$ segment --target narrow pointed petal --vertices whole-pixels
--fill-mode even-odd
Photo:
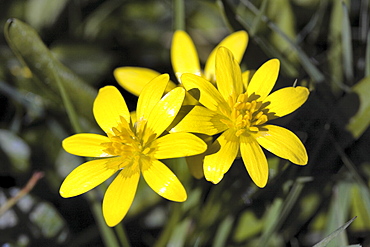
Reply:
[[[186,32],[181,30],[178,30],[174,32],[171,49],[171,60],[174,72],[179,81],[181,82],[181,75],[184,73],[191,73],[196,75],[201,76],[201,72],[199,60],[197,52],[194,44],[190,36]]]
[[[227,48],[231,51],[234,56],[235,59],[239,64],[242,59],[248,44],[248,40],[249,40],[247,32],[243,31],[237,31],[239,32],[232,33],[219,43],[219,45],[212,51],[207,60],[204,73],[207,80],[215,81],[215,59],[218,48],[222,46]]]
[[[170,125],[176,116],[181,107],[185,97],[185,91],[182,87],[177,87],[165,95],[153,108],[148,118],[147,126],[153,133],[157,135],[157,137],[161,135],[166,128]]]
[[[154,141],[153,144],[156,148],[154,155],[155,159],[163,159],[184,157],[189,156],[196,155],[202,153],[206,151],[207,147],[206,143],[199,138],[192,134],[188,133],[172,133],[159,138]]]
[[[183,74],[182,79],[182,83],[188,92],[195,98],[199,100],[199,102],[209,109],[216,112],[218,108],[229,109],[228,105],[222,96],[212,84],[208,81],[201,77],[191,74]]]
[[[91,157],[106,157],[111,155],[104,152],[105,147],[100,144],[108,142],[111,140],[108,137],[96,134],[92,134],[86,133],[88,134],[76,134],[69,137],[63,140],[62,145],[65,150],[69,153],[80,156]]]
[[[97,122],[104,132],[108,133],[112,133],[112,128],[117,126],[121,122],[120,117],[124,117],[129,124],[130,120],[130,114],[125,101],[118,89],[113,86],[107,86],[100,89],[98,94],[94,102],[93,111],[95,118]]]
[[[284,116],[293,112],[301,106],[307,99],[309,95],[309,90],[304,87],[299,86],[297,87],[291,87],[283,88],[274,92],[265,98],[264,102],[269,102],[268,108],[270,113],[272,112],[275,113],[275,116],[280,117]]]
[[[120,172],[110,185],[107,190],[104,196],[102,208],[103,208],[103,214],[106,222],[108,226],[112,227],[116,225],[124,218],[128,211],[132,203],[135,196],[140,176],[140,170],[136,167],[130,166]]]
[[[241,73],[240,68],[236,61],[234,59],[233,55],[230,50],[224,47],[220,47],[216,54],[216,79],[217,87],[226,102],[230,96],[237,95],[243,93],[243,86]]]
[[[220,135],[214,143],[210,146],[210,152],[215,152],[215,153],[208,155],[204,158],[204,165],[203,167],[206,180],[210,181],[215,184],[219,183],[222,179],[225,173],[229,170],[237,155],[239,150],[239,143],[238,139],[235,135],[235,132],[231,130],[228,130]]]
[[[138,100],[137,107],[137,117],[138,119],[142,118],[147,119],[151,111],[155,105],[159,102],[163,95],[169,80],[169,76],[168,74],[164,74],[156,77],[145,86],[140,95]]]
[[[156,71],[147,68],[135,67],[119,67],[114,70],[114,76],[117,81],[124,89],[137,96],[139,96],[145,85],[151,81],[151,80],[160,75],[160,73]]]
[[[174,173],[166,166],[161,162],[157,160],[153,160],[151,161],[144,159],[142,161],[142,166],[141,170],[144,178],[148,185],[157,193],[161,196],[169,200],[180,202],[187,200],[187,195],[185,189]]]
[[[76,196],[84,193],[94,188],[102,183],[110,177],[117,171],[119,166],[122,162],[122,158],[109,158],[105,159],[99,159],[86,162],[76,168],[66,177],[61,186],[60,191],[60,195],[65,198]]]
[[[284,128],[278,126],[272,125],[265,125],[264,127],[267,131],[260,132],[257,138],[258,143],[267,150],[276,155],[282,158],[290,160],[293,163],[299,165],[306,165],[308,161],[308,156],[306,150],[304,146],[300,140],[295,134],[288,130]]]
[[[279,70],[280,66],[280,63],[278,59],[271,59],[263,64],[255,73],[252,78],[248,86],[247,91],[248,95],[252,95],[254,93],[260,96],[259,100],[263,101],[271,91],[275,84],[278,77]]]
[[[261,148],[255,139],[251,137],[247,137],[241,134],[240,139],[240,149],[242,158],[245,166],[251,178],[256,185],[261,188],[265,187],[267,183],[268,177],[268,165],[266,157]]]
[[[219,120],[226,118],[225,117],[202,106],[195,106],[176,126],[172,128],[170,132],[185,132],[200,133],[208,135],[214,135],[219,133],[229,128],[223,123]]]

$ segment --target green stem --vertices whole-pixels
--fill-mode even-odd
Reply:
[[[125,229],[122,224],[121,222],[120,224],[118,224],[115,228],[115,230],[116,232],[121,245],[122,246],[129,247],[131,246],[129,241],[128,240],[128,239]]]
[[[173,0],[174,8],[174,26],[175,30],[185,30],[185,8],[184,1],[182,0]]]
[[[103,217],[100,203],[98,202],[96,192],[92,190],[87,193],[86,194],[87,197],[92,209],[93,214],[99,228],[99,230],[102,236],[105,246],[112,247],[118,247],[120,246],[113,231],[113,229],[107,226]],[[125,246],[127,245],[123,245],[121,246]]]
[[[96,194],[93,190],[86,194],[88,199],[91,205],[92,211],[96,220],[105,245],[109,247],[119,247],[118,242],[112,229],[107,226],[102,215],[100,203],[98,203]],[[75,110],[67,93],[57,73],[54,72],[53,75],[56,82],[61,95],[62,99],[72,126],[76,133],[81,133],[82,129]]]
[[[166,246],[166,244],[170,238],[173,231],[180,220],[181,216],[181,210],[182,204],[174,202],[172,205],[172,211],[169,219],[159,238],[155,244],[154,247],[159,247]]]
[[[82,129],[78,119],[78,117],[75,110],[67,93],[59,77],[55,71],[54,74],[54,78],[57,83],[57,85],[61,95],[63,103],[65,107],[70,121],[73,128],[76,133],[81,133],[82,131]]]

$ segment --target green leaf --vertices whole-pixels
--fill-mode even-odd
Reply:
[[[364,78],[355,85],[352,88],[352,92],[356,93],[358,96],[360,101],[360,105],[358,110],[356,114],[352,117],[346,127],[347,130],[351,132],[355,139],[359,138],[368,127],[370,123],[370,96],[369,98],[368,93],[370,90],[370,76],[365,78]]]
[[[170,238],[167,244],[167,246],[180,247],[185,246],[187,234],[188,234],[188,230],[191,226],[192,222],[191,219],[185,219],[185,220],[178,224],[176,226],[172,233]]]
[[[313,246],[314,247],[324,247],[339,234],[347,228],[356,218],[357,217],[354,217],[343,225],[333,232],[328,236],[318,243]]]
[[[30,166],[29,160],[30,162],[31,151],[27,143],[17,136],[8,130],[4,130],[0,129],[0,147],[5,154],[6,154],[9,159],[11,163],[13,168],[17,171],[25,172],[25,171],[29,170]]]
[[[325,235],[327,235],[340,226],[345,223],[345,219],[349,212],[350,201],[352,196],[351,191],[353,184],[345,181],[341,182],[333,188],[333,193],[328,213],[328,217],[326,222]],[[335,241],[330,243],[329,246],[335,247],[341,244],[346,244],[348,241],[345,232],[339,232],[335,236],[339,235]]]
[[[365,64],[365,77],[369,76],[370,74],[370,32],[368,32],[366,45],[366,49]]]
[[[227,216],[221,223],[217,230],[215,237],[213,241],[213,247],[218,247],[227,246],[227,242],[228,236],[229,236],[233,226],[234,218],[231,216]]]
[[[343,68],[345,76],[348,81],[352,81],[353,79],[353,63],[352,44],[351,25],[347,7],[345,3],[342,2],[342,9],[343,13],[342,24],[342,38],[343,60]]]
[[[9,19],[5,26],[5,37],[10,47],[15,54],[31,71],[43,84],[43,86],[47,88],[56,95],[60,95],[57,83],[55,77],[58,76],[69,96],[77,112],[91,121],[94,122],[91,109],[93,104],[94,99],[97,93],[92,87],[84,82],[71,71],[54,58],[49,50],[42,41],[34,29],[28,25],[16,19]],[[57,99],[61,102],[61,98]]]
[[[25,13],[26,20],[34,27],[37,29],[43,28],[53,24],[59,16],[65,7],[69,0],[60,0],[56,1],[42,0],[30,0],[26,2]]]

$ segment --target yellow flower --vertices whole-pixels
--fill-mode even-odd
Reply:
[[[266,185],[268,177],[268,166],[266,158],[260,146],[280,157],[299,165],[307,165],[308,158],[305,148],[297,136],[287,129],[273,125],[267,124],[268,120],[284,116],[296,110],[307,100],[309,93],[308,89],[304,87],[287,87],[270,94],[278,76],[280,62],[276,59],[269,60],[257,70],[248,84],[243,82],[241,71],[231,52],[227,48],[221,47],[217,50],[216,63],[217,88],[205,79],[188,73],[182,75],[182,82],[187,91],[194,95],[198,95],[199,101],[203,106],[195,106],[171,131],[172,133],[190,130],[195,133],[200,133],[211,135],[222,133],[210,147],[208,151],[210,154],[205,157],[203,165],[205,177],[207,180],[217,184],[228,170],[239,153],[251,178],[257,186],[262,187]]]
[[[138,121],[133,122],[124,99],[118,90],[112,86],[106,86],[100,90],[94,103],[93,112],[97,122],[107,136],[89,133],[77,134],[67,138],[63,142],[63,148],[68,152],[75,155],[100,158],[85,163],[73,170],[66,178],[60,188],[60,194],[64,197],[73,197],[89,191],[106,180],[119,170],[119,173],[108,188],[104,196],[102,209],[106,223],[110,226],[115,226],[123,219],[130,207],[134,198],[141,173],[147,183],[156,193],[169,200],[181,202],[186,200],[187,196],[185,189],[173,172],[158,159],[174,158],[194,155],[204,152],[207,146],[201,139],[190,133],[183,133],[163,134],[176,116],[184,100],[185,92],[183,88],[176,88],[162,97],[164,91],[169,80],[169,76],[165,74],[152,80],[143,90],[138,100],[136,116]]]
[[[207,60],[204,71],[204,75],[201,69],[197,51],[191,37],[184,31],[178,30],[174,32],[171,50],[171,60],[174,71],[179,82],[183,73],[192,73],[200,76],[204,76],[207,80],[214,82],[215,76],[214,77],[215,65],[215,55],[218,47],[223,46],[231,50],[239,63],[243,56],[248,43],[248,34],[244,31],[239,31],[232,34],[223,39],[217,47],[212,51]],[[125,89],[135,95],[138,96],[145,85],[152,79],[159,75],[159,72],[147,68],[135,67],[121,67],[114,70],[114,75],[119,84]],[[166,91],[168,91],[176,87],[176,83],[170,82]]]

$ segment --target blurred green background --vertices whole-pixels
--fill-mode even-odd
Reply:
[[[246,30],[250,36],[249,45],[241,65],[243,70],[256,69],[267,60],[274,57],[281,59],[281,72],[275,89],[291,85],[295,82],[312,90],[308,102],[295,113],[273,122],[287,127],[298,135],[304,143],[309,155],[309,165],[299,167],[266,152],[269,161],[270,177],[266,188],[258,189],[251,181],[241,161],[237,160],[220,184],[215,185],[190,177],[185,163],[180,166],[171,160],[166,162],[186,186],[189,197],[185,203],[179,204],[162,199],[144,184],[139,189],[128,215],[116,229],[103,229],[96,217],[107,182],[86,195],[63,200],[58,193],[61,182],[69,172],[83,162],[81,158],[70,155],[62,150],[60,141],[73,133],[55,78],[59,76],[80,118],[83,131],[100,133],[92,115],[92,103],[99,88],[105,85],[115,85],[120,89],[130,109],[134,110],[137,98],[119,87],[113,76],[113,69],[122,66],[137,66],[150,68],[169,75],[175,81],[170,59],[170,47],[176,14],[174,5],[182,1],[112,0],[57,0],[0,0],[0,51],[0,246],[124,246],[123,232],[132,246],[311,246],[323,240],[331,243],[320,242],[318,246],[370,246],[370,195],[369,191],[370,165],[370,64],[369,0],[260,0],[184,1],[185,29],[193,39],[203,65],[211,51],[224,37],[236,30]],[[10,208],[11,201],[27,183],[36,171],[43,171],[43,176]],[[108,231],[112,240],[107,240],[103,231]],[[344,224],[356,216],[349,226]]]

